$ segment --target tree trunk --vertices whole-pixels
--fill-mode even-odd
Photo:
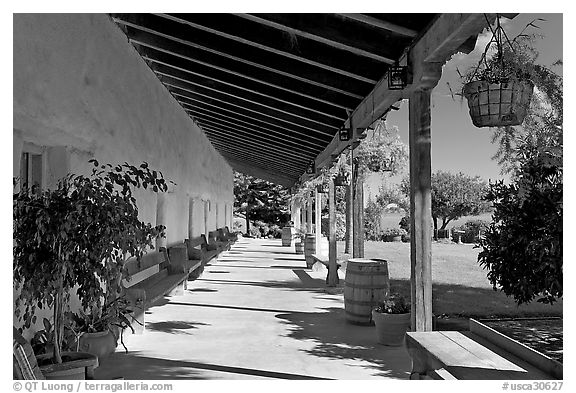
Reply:
[[[246,227],[246,234],[248,237],[250,233],[249,230],[249,208],[247,205],[245,213]]]

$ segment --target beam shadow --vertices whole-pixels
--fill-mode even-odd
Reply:
[[[322,312],[295,312],[275,315],[281,322],[287,325],[289,332],[286,336],[298,340],[302,340],[315,343],[312,348],[300,350],[306,353],[318,357],[350,361],[350,367],[360,367],[373,370],[376,376],[403,379],[408,379],[411,371],[411,360],[405,347],[387,347],[376,343],[375,331],[373,327],[354,325],[346,322],[344,309],[340,307],[324,308]],[[363,364],[352,364],[357,362],[363,360]]]
[[[95,370],[95,377],[98,379],[111,379],[114,377],[121,376],[126,380],[157,380],[170,379],[179,380],[190,379],[194,380],[217,379],[229,379],[224,375],[220,378],[211,378],[200,371],[205,370],[231,374],[235,374],[268,378],[276,379],[297,380],[321,380],[326,378],[256,369],[221,365],[190,361],[172,360],[143,356],[136,352],[127,353],[117,352],[107,358],[105,363]]]
[[[266,312],[279,313],[291,313],[295,311],[291,310],[287,310],[273,309],[261,308],[245,307],[224,305],[206,304],[194,303],[174,302],[170,302],[170,305],[183,306],[199,307],[203,307],[223,309],[228,309],[246,311]]]
[[[267,266],[252,266],[232,265],[226,265],[220,264],[217,266],[222,267],[237,268],[258,269],[293,269],[298,267],[296,266],[283,266],[279,265]]]

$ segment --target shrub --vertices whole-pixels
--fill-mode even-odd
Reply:
[[[269,229],[268,235],[271,235],[272,237],[277,239],[282,237],[282,230],[279,225],[274,224],[270,226]]]
[[[475,243],[479,242],[481,233],[485,233],[489,226],[488,222],[481,220],[471,220],[460,226],[452,228],[454,230],[458,230],[463,232],[460,238],[463,243]]]
[[[408,234],[407,233],[404,229],[400,228],[387,228],[380,232],[379,236],[379,240],[381,240],[387,242],[392,241],[394,237],[401,236],[399,237],[405,236]]]
[[[399,224],[400,228],[404,229],[407,233],[410,233],[411,228],[410,217],[408,212],[400,221]]]

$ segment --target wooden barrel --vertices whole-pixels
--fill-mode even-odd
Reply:
[[[307,266],[310,267],[312,266],[314,262],[311,256],[313,254],[315,254],[316,250],[315,238],[315,234],[311,233],[307,233],[305,236],[304,241],[304,254]]]
[[[291,227],[284,227],[282,230],[282,246],[287,247],[291,246],[292,239],[293,233],[293,228]]]
[[[387,261],[382,259],[370,259],[354,258],[348,260],[346,269],[344,295],[346,319],[351,323],[360,324],[371,324],[371,312],[374,307],[388,296],[390,288]]]

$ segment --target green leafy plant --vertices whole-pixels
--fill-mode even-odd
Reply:
[[[124,266],[128,258],[140,259],[148,249],[153,248],[154,240],[164,234],[164,226],[153,226],[138,219],[138,210],[132,190],[138,188],[151,189],[154,193],[167,191],[167,184],[161,173],[150,169],[146,162],[137,167],[126,163],[114,166],[110,164],[101,165],[95,160],[90,160],[94,167],[90,176],[70,174],[59,181],[56,188],[33,193],[24,188],[13,196],[13,283],[19,294],[16,299],[16,315],[23,324],[23,328],[29,328],[36,320],[36,309],[50,308],[53,313],[53,325],[54,361],[60,364],[66,322],[65,314],[70,310],[69,301],[71,292],[75,287],[82,309],[100,308],[119,296],[121,279],[129,278]]]
[[[385,241],[390,241],[393,239],[392,238],[400,236],[400,237],[408,235],[407,231],[401,228],[386,228],[380,232],[380,240]]]
[[[394,314],[401,314],[410,313],[411,309],[410,304],[408,304],[403,296],[397,293],[393,293],[387,297],[384,301],[378,304],[374,309],[374,311],[379,313]]]
[[[528,303],[537,297],[537,301],[551,304],[563,295],[563,233],[562,229],[563,203],[562,196],[563,192],[562,167],[560,162],[535,149],[526,153],[529,158],[524,162],[513,183],[508,185],[501,181],[490,185],[487,198],[494,206],[493,220],[479,243],[481,250],[478,256],[478,261],[488,272],[487,276],[496,291],[499,287],[507,296],[512,296],[518,304]]]

